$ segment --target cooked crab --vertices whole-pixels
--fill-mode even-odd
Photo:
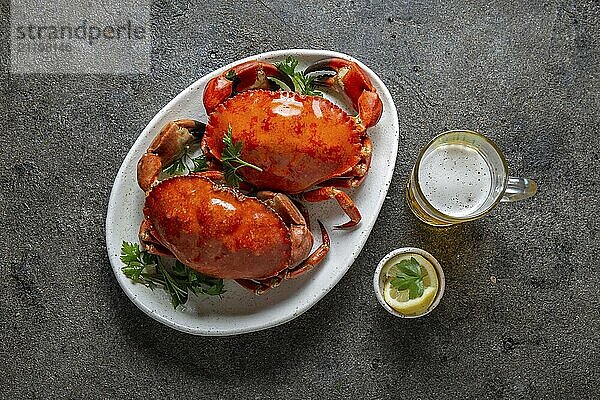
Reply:
[[[210,171],[190,175],[173,177],[159,182],[151,187],[146,196],[143,221],[139,235],[143,248],[153,254],[174,257],[196,271],[209,276],[234,280],[246,288],[258,294],[278,285],[285,279],[296,277],[310,270],[323,260],[329,249],[329,238],[325,229],[319,221],[323,243],[312,254],[313,238],[304,216],[288,197],[283,194],[265,191],[257,193],[256,197],[245,196],[240,191],[222,183],[223,177],[219,171]]]

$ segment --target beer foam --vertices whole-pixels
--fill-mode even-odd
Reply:
[[[437,210],[447,215],[458,218],[466,218],[478,212],[489,197],[492,187],[492,181],[491,170],[483,156],[476,149],[460,144],[445,144],[432,150],[421,159],[418,174],[418,178],[421,190],[429,203]]]

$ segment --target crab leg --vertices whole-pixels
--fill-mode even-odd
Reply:
[[[236,279],[235,281],[241,286],[257,295],[260,295],[267,291],[280,285],[282,278],[278,277],[269,278],[265,280],[260,281],[247,279]]]
[[[257,61],[249,61],[233,67],[227,71],[209,81],[206,86],[203,97],[203,101],[207,114],[212,113],[223,101],[237,93],[252,89],[269,89],[272,85],[267,77],[276,77],[282,80],[287,80],[273,64]]]
[[[330,248],[330,240],[329,236],[322,223],[317,219],[318,224],[319,224],[322,236],[322,244],[304,261],[299,265],[291,269],[285,270],[285,279],[294,278],[302,274],[311,270],[321,262],[324,258],[328,252]]]
[[[311,190],[300,195],[300,198],[309,202],[318,202],[331,199],[335,199],[351,220],[341,225],[335,226],[334,229],[345,229],[354,227],[360,222],[361,218],[360,212],[350,197],[344,192],[332,186],[328,186]]]
[[[360,155],[360,161],[353,167],[336,178],[330,179],[321,183],[320,186],[332,186],[338,188],[355,188],[361,185],[365,178],[369,170],[372,157],[372,142],[370,138],[366,137],[363,140],[363,144]]]
[[[288,225],[297,225],[306,226],[306,221],[304,216],[300,211],[288,197],[282,194],[269,191],[260,191],[256,193],[256,197],[271,206],[284,221]]]
[[[313,238],[307,226],[305,218],[288,197],[282,194],[268,191],[260,191],[255,196],[271,207],[282,219],[289,228],[290,233],[291,245],[290,265],[295,265],[306,258],[309,253],[313,245]]]
[[[323,260],[330,248],[330,238],[325,228],[321,222],[317,221],[320,227],[322,238],[322,244],[300,264],[294,268],[286,269],[276,276],[262,280],[237,279],[236,282],[242,286],[258,295],[262,294],[272,288],[279,286],[284,279],[293,279],[311,270]]]
[[[140,159],[137,166],[137,177],[140,188],[146,192],[156,182],[161,171],[179,157],[180,157],[186,146],[198,139],[202,138],[205,130],[205,124],[191,119],[183,119],[169,122],[154,139],[148,148],[146,152]]]
[[[309,231],[311,230],[311,226],[310,221],[309,214],[307,209],[305,205],[297,201],[292,200],[293,203],[300,212],[304,218],[306,222],[306,226]]]
[[[358,119],[357,123],[365,129],[375,125],[378,121],[382,113],[383,105],[373,85],[364,70],[355,63],[350,61],[339,58],[329,58],[317,62],[308,67],[304,73],[308,73],[322,71],[334,71],[335,75],[322,75],[315,78],[314,82],[320,85],[337,88],[348,96],[352,103],[354,108],[358,113]]]

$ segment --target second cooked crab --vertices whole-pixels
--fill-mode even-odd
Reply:
[[[177,176],[158,182],[147,192],[144,208],[144,219],[140,228],[139,238],[143,248],[151,254],[174,257],[193,270],[212,277],[235,280],[241,285],[258,294],[278,285],[282,280],[295,277],[315,267],[325,256],[329,249],[329,238],[325,229],[319,221],[323,242],[312,254],[313,237],[304,216],[286,195],[272,192],[260,192],[254,197],[245,196],[238,190],[223,184],[223,175],[217,171],[208,171],[184,176]]]

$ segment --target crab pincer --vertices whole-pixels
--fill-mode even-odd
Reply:
[[[335,74],[320,74],[315,77],[314,82],[319,85],[333,88],[346,94],[351,101],[354,108],[358,113],[359,120],[357,122],[365,129],[375,125],[381,116],[383,108],[383,104],[375,88],[365,72],[357,63],[339,58],[327,58],[319,61],[309,66],[304,73],[333,72]]]
[[[146,192],[149,190],[152,185],[158,181],[158,177],[162,170],[170,164],[184,152],[187,146],[203,137],[206,125],[198,121],[187,119],[182,119],[168,122],[154,139],[146,151],[142,156],[138,162],[137,169],[137,178],[139,187]]]
[[[207,114],[212,113],[222,102],[238,93],[253,89],[272,89],[277,86],[267,78],[274,77],[288,84],[291,84],[288,77],[281,73],[276,66],[268,62],[254,61],[249,61],[235,66],[209,81],[206,86],[204,93],[203,101]]]

